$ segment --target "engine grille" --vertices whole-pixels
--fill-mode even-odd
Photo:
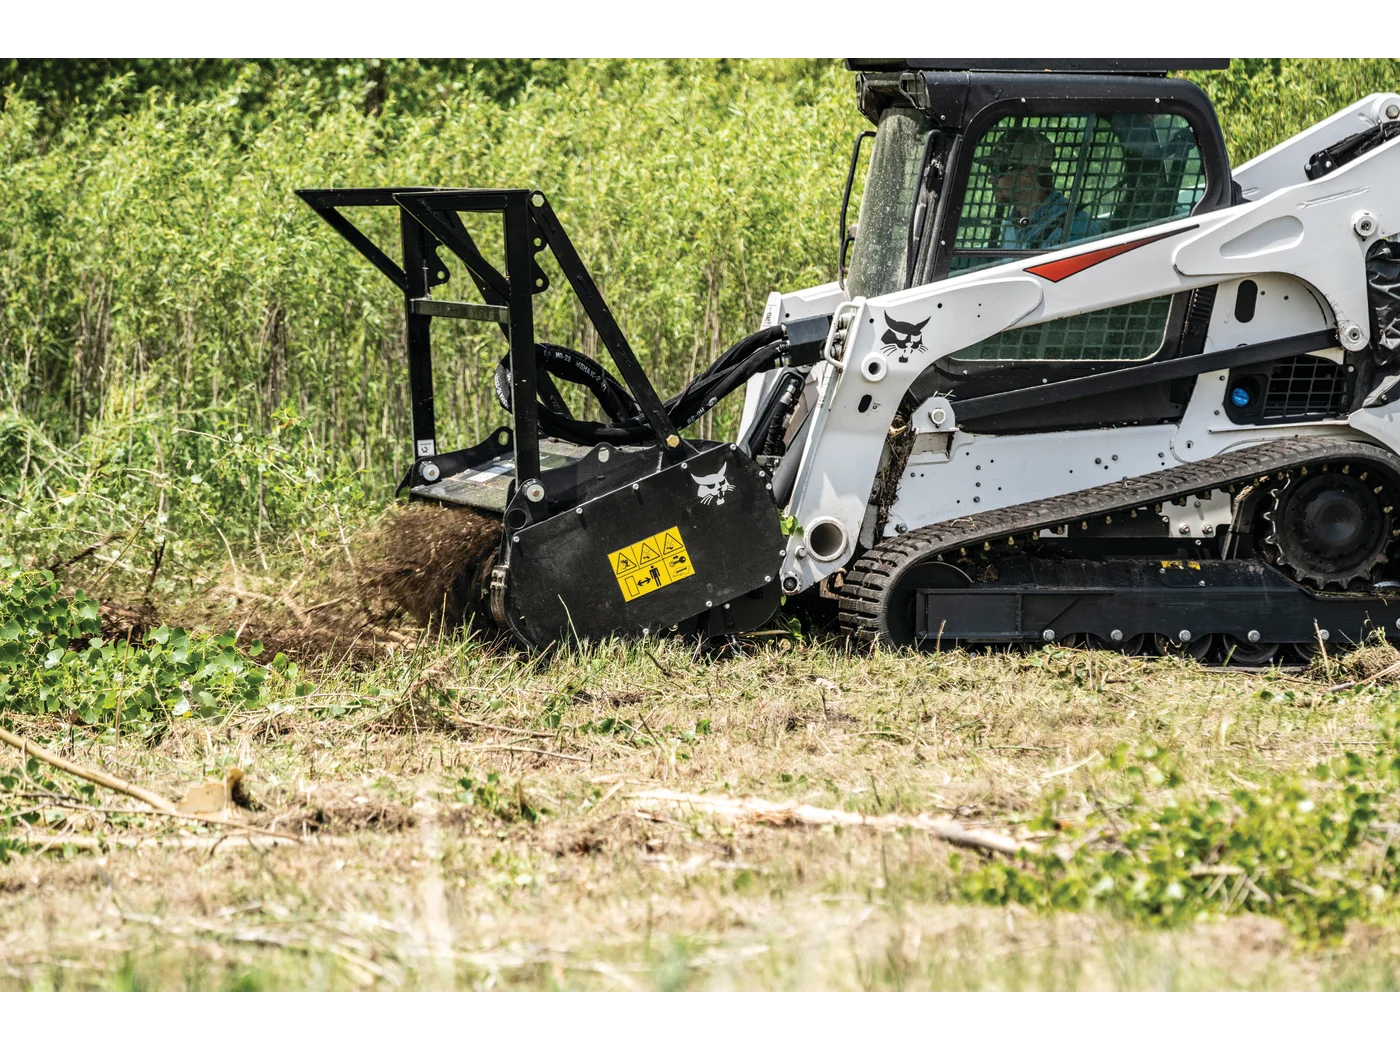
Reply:
[[[1348,395],[1345,373],[1341,366],[1325,358],[1306,354],[1275,362],[1266,391],[1261,421],[1276,422],[1325,418],[1337,415],[1345,409]]]

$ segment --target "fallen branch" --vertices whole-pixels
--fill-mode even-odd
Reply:
[[[449,716],[449,720],[455,724],[490,730],[518,736],[527,736],[541,738],[552,738],[558,735],[556,731],[543,731],[521,728],[513,728],[457,716]]]
[[[143,802],[162,816],[187,820],[239,830],[256,835],[267,835],[299,842],[301,837],[287,833],[274,831],[212,815],[179,812],[174,803],[158,794],[101,771],[89,768],[67,760],[0,727],[0,741],[71,775]],[[97,813],[117,813],[122,812],[102,807],[90,807],[91,811]],[[78,808],[56,800],[54,804],[68,808]],[[134,816],[142,811],[133,811]]]
[[[1400,661],[1398,661],[1361,680],[1346,682],[1331,687],[1326,691],[1331,694],[1366,685],[1385,677],[1391,676],[1400,670]]]
[[[1047,781],[1056,777],[1068,774],[1080,768],[1099,756],[1099,752],[1095,749],[1086,757],[1066,767],[1054,771],[1041,777],[1041,781]]]
[[[912,817],[895,814],[873,816],[791,802],[773,802],[751,797],[741,799],[727,796],[683,793],[660,789],[652,789],[628,796],[644,803],[667,803],[687,806],[695,810],[739,821],[749,820],[781,826],[804,825],[862,826],[887,831],[909,828],[925,831],[939,839],[959,847],[979,849],[1014,857],[1022,852],[1037,853],[1040,849],[1033,843],[1021,842],[999,833],[966,828],[955,822],[932,818],[922,814]]]
[[[45,852],[59,851],[69,846],[78,851],[98,853],[114,847],[140,849],[152,846],[175,847],[184,850],[209,850],[212,844],[214,850],[225,848],[269,848],[301,840],[273,832],[261,832],[257,834],[227,835],[214,838],[181,832],[174,835],[159,835],[75,836],[27,834],[13,837]]]
[[[643,648],[643,652],[666,678],[671,678],[675,677],[674,672],[662,665],[655,655],[648,648]]]
[[[22,752],[56,768],[87,781],[136,799],[158,810],[173,814],[177,809],[174,803],[158,794],[101,771],[89,768],[63,758],[0,727],[0,741],[18,749]]]
[[[269,836],[299,843],[304,841],[301,836],[210,814],[197,813],[161,812],[160,816],[226,828],[256,836]],[[46,804],[52,807],[103,816],[142,816],[151,815],[149,811],[84,805],[56,798]]]
[[[585,764],[591,763],[591,758],[559,752],[512,745],[484,745],[474,750],[485,751],[503,751],[527,753],[573,761]]]

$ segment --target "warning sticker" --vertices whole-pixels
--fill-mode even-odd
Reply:
[[[676,526],[609,554],[609,560],[625,600],[629,602],[694,574],[694,569]]]

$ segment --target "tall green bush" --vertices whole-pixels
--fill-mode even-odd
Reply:
[[[0,545],[57,556],[112,535],[138,535],[143,558],[172,538],[169,566],[201,558],[241,559],[272,536],[316,529],[330,498],[340,514],[387,495],[409,455],[402,319],[393,289],[293,195],[299,187],[368,185],[535,186],[546,191],[662,392],[674,392],[733,340],[755,327],[767,292],[816,284],[832,277],[835,221],[851,137],[865,122],[853,105],[853,77],[834,62],[767,61],[373,62],[84,63],[73,67],[5,61],[0,91],[0,393]],[[1217,104],[1236,160],[1257,152],[1366,93],[1400,83],[1400,62],[1250,61],[1198,77]],[[497,331],[438,321],[436,377],[440,440],[450,447],[476,441],[501,420],[488,379],[505,346]],[[561,281],[538,301],[540,337],[598,352],[596,338]],[[703,423],[706,435],[727,434],[737,418],[738,398]],[[386,241],[394,236],[389,215],[365,218]],[[499,231],[478,227],[488,251],[499,244]],[[467,297],[459,272],[442,294]],[[116,572],[135,574],[134,554]]]

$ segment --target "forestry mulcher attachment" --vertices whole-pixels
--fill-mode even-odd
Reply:
[[[1168,70],[1221,67],[1197,61],[967,61],[851,60],[859,107],[875,127],[856,139],[841,217],[838,282],[770,296],[761,325],[670,401],[659,397],[540,190],[307,189],[301,196],[404,293],[415,460],[405,480],[412,496],[492,516],[502,531],[494,558],[462,574],[462,593],[531,648],[565,639],[678,632],[708,638],[751,632],[775,616],[782,600],[838,610],[840,625],[862,642],[893,646],[1049,642],[1223,657],[1245,665],[1400,631],[1400,415],[1400,119],[1400,93],[1373,94],[1234,169],[1207,95]],[[510,348],[496,375],[496,394],[514,420],[474,448],[441,451],[434,428],[429,326],[449,318],[500,324]],[[621,378],[576,351],[535,341],[531,300],[550,284],[535,256],[548,249],[577,296]],[[743,417],[734,442],[697,441],[682,432],[739,386],[746,386]],[[400,217],[402,265],[342,215],[341,207],[393,207]],[[451,254],[479,289],[480,303],[434,300]],[[467,224],[503,216],[504,270],[483,258]],[[556,382],[583,384],[608,421],[574,419]],[[873,139],[857,224],[845,222],[865,139]]]

